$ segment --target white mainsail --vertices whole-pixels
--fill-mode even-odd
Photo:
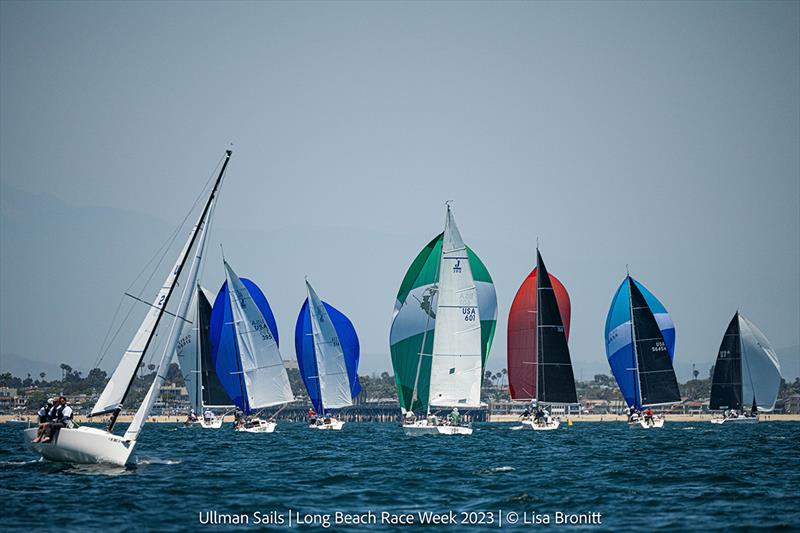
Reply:
[[[201,413],[203,409],[203,383],[202,374],[203,370],[202,357],[202,344],[199,340],[199,329],[203,326],[199,323],[200,317],[198,310],[200,303],[199,294],[201,290],[207,301],[213,301],[214,297],[209,291],[203,288],[198,284],[193,294],[189,309],[187,313],[187,322],[184,322],[181,335],[178,341],[176,353],[189,397],[189,403],[196,413]]]
[[[161,309],[165,304],[179,273],[193,240],[190,235],[176,262],[159,291],[148,312],[117,367],[93,408],[90,416],[102,415],[116,410],[122,403],[142,359],[143,354],[149,343],[153,331],[157,326],[162,313]],[[195,226],[192,230],[192,234],[199,228]]]
[[[290,402],[294,399],[286,370],[274,336],[248,290],[228,264],[224,262],[234,325],[237,336],[238,354],[241,362],[248,403],[251,409],[259,409]]]
[[[183,324],[182,331],[177,344],[176,353],[189,398],[189,404],[195,413],[200,413],[202,408],[202,381],[200,373],[201,367],[198,333],[199,328],[197,307],[199,286],[194,292],[186,318],[189,321]]]
[[[432,359],[429,400],[430,406],[445,407],[479,407],[482,366],[481,343],[481,328],[476,286],[474,282],[465,244],[462,239],[449,206],[448,207],[442,246]]]
[[[306,284],[308,296],[308,305],[313,335],[321,399],[323,408],[339,408],[351,406],[352,402],[349,379],[343,352],[337,333],[323,304],[314,290],[306,279]]]
[[[781,380],[780,365],[776,352],[762,332],[751,322],[739,313],[740,340],[741,344],[742,407],[750,407],[754,400],[759,411],[770,411],[774,408],[779,390]]]

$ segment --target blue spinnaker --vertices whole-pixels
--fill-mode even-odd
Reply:
[[[251,413],[244,387],[241,362],[238,352],[235,328],[233,324],[231,305],[228,293],[227,282],[224,282],[216,297],[211,314],[209,336],[212,357],[219,380],[235,405],[247,414]],[[252,297],[270,329],[275,341],[279,344],[277,325],[267,299],[255,283],[245,278],[239,278]]]
[[[316,413],[322,413],[322,407],[316,357],[310,315],[308,307],[308,299],[303,304],[298,316],[295,332],[295,348],[297,356],[299,371]],[[360,393],[361,389],[357,374],[360,351],[359,341],[354,326],[346,316],[328,303],[322,302],[336,331],[344,357],[350,388],[351,398],[355,398]]]

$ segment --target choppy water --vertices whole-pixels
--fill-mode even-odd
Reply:
[[[311,431],[302,424],[280,423],[276,434],[237,434],[227,425],[221,430],[185,429],[177,425],[148,424],[139,443],[137,468],[69,467],[35,460],[22,446],[21,425],[0,424],[0,530],[82,531],[99,529],[175,531],[230,528],[200,524],[201,511],[248,515],[250,523],[242,529],[257,529],[255,513],[277,512],[285,521],[275,529],[288,530],[288,509],[308,515],[375,512],[378,525],[349,527],[331,524],[332,531],[421,530],[417,527],[380,525],[380,513],[453,512],[487,512],[466,518],[485,521],[474,530],[543,528],[522,522],[536,514],[555,520],[555,513],[602,513],[602,526],[583,526],[598,531],[800,530],[800,423],[776,423],[720,427],[705,423],[669,423],[660,431],[631,430],[623,423],[581,423],[552,432],[513,431],[510,424],[479,424],[471,437],[405,437],[394,424],[347,424],[342,432]],[[462,525],[429,527],[435,531],[462,531],[468,527]],[[518,523],[508,523],[516,512]],[[319,525],[301,530],[323,530]]]

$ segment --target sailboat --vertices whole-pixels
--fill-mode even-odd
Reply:
[[[570,301],[566,289],[556,277],[548,273],[537,245],[537,266],[524,281],[516,294],[509,313],[508,336],[508,365],[510,394],[513,400],[531,401],[536,407],[538,416],[528,416],[521,423],[535,430],[553,430],[559,427],[559,420],[540,410],[543,406],[555,404],[577,404],[577,397],[573,371],[567,342],[569,333],[570,315]]]
[[[135,461],[132,454],[136,446],[139,435],[165,380],[166,367],[175,351],[179,335],[178,320],[184,320],[191,296],[191,289],[183,291],[173,319],[168,338],[155,372],[153,383],[123,436],[112,433],[135,378],[138,369],[152,345],[152,341],[178,284],[177,282],[189,260],[191,251],[195,250],[183,287],[191,288],[195,286],[204,252],[209,225],[213,213],[216,195],[219,191],[231,154],[229,149],[225,154],[222,165],[198,221],[192,229],[183,248],[152,303],[149,310],[117,367],[93,408],[90,417],[111,414],[110,422],[106,429],[84,426],[60,429],[49,443],[33,443],[38,428],[25,429],[26,441],[30,449],[47,460],[82,464],[105,463],[123,466]]]
[[[774,408],[781,382],[780,364],[776,352],[764,335],[755,325],[737,311],[728,326],[719,349],[712,379],[710,409],[724,411],[723,416],[712,418],[711,422],[717,424],[729,422],[758,422],[758,412],[769,412]],[[745,412],[749,407],[750,413]]]
[[[223,409],[232,408],[233,404],[224,389],[217,376],[211,356],[209,333],[213,295],[198,284],[195,290],[188,321],[183,327],[183,334],[178,342],[177,355],[188,393],[190,405],[195,419],[191,422],[205,429],[220,429],[224,418],[215,414],[213,408]]]
[[[259,419],[257,412],[266,408],[293,402],[294,398],[286,370],[279,350],[277,329],[274,317],[267,301],[260,289],[248,279],[240,279],[227,262],[223,260],[226,279],[215,300],[210,321],[210,339],[216,371],[221,383],[236,407],[243,412],[245,418],[238,418],[234,430],[253,433],[272,433],[276,427],[276,421]]]
[[[345,422],[332,416],[328,410],[353,406],[353,400],[361,391],[357,373],[360,349],[357,334],[350,320],[343,314],[332,306],[322,301],[306,279],[307,300],[302,305],[297,321],[295,332],[295,346],[299,370],[316,414],[310,421],[310,428],[325,430],[341,430]]]
[[[480,394],[484,368],[495,330],[497,301],[493,282],[487,270],[476,254],[464,244],[448,202],[444,231],[429,242],[413,262],[402,283],[396,301],[390,335],[390,347],[399,400],[404,417],[403,428],[406,435],[437,434],[472,434],[472,429],[458,423],[458,408],[481,408]],[[434,408],[454,408],[451,424],[440,423]],[[415,410],[425,413],[421,419],[416,419]]]
[[[675,328],[671,318],[661,302],[641,284],[628,274],[614,295],[605,325],[606,349],[609,364],[632,415],[629,419],[630,427],[655,428],[663,427],[664,419],[658,415],[642,416],[642,409],[676,403],[681,400],[677,381],[672,362],[674,356]]]

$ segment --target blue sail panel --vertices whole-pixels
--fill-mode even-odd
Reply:
[[[316,412],[321,412],[322,407],[319,386],[317,365],[307,298],[301,308],[297,321],[295,331],[295,346],[299,370],[310,399]],[[349,319],[334,307],[323,301],[326,310],[335,329],[343,352],[350,388],[351,398],[355,398],[361,391],[361,386],[358,379],[358,365],[360,354],[360,344],[354,327]]]
[[[605,336],[607,357],[613,375],[628,406],[637,405],[637,388],[634,351],[632,341],[629,287],[626,278],[615,293],[608,314],[605,327]]]
[[[314,409],[317,413],[321,413],[321,400],[316,359],[313,338],[311,322],[308,307],[308,300],[306,299],[301,308],[297,321],[295,331],[295,348],[297,359],[299,372]]]
[[[641,400],[638,396],[638,384],[637,380],[635,355],[632,339],[629,280],[626,276],[613,297],[605,325],[605,337],[607,358],[612,372],[628,405],[641,408]],[[639,281],[633,280],[637,287],[641,291],[657,322],[665,341],[670,358],[674,358],[675,334],[675,328],[671,318],[663,304],[647,289]]]
[[[224,282],[217,295],[213,306],[210,321],[209,338],[211,349],[211,354],[219,380],[223,387],[237,407],[246,413],[251,413],[244,387],[243,376],[241,372],[241,363],[238,352],[236,334],[233,322],[231,304],[228,295],[227,282]],[[265,296],[255,283],[245,278],[240,278],[243,284],[250,294],[261,312],[277,343],[279,343],[277,325],[273,313]]]

